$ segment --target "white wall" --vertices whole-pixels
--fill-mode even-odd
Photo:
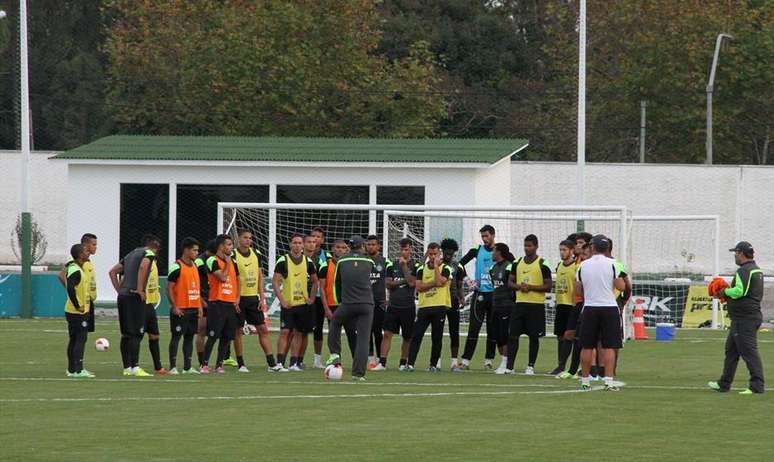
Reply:
[[[586,205],[622,205],[628,207],[634,215],[721,215],[720,249],[729,249],[739,240],[749,240],[756,248],[756,259],[768,274],[774,273],[774,245],[769,241],[774,229],[774,166],[726,166],[631,164],[588,164],[586,168],[585,185]],[[514,205],[538,204],[543,205],[576,204],[576,168],[574,163],[512,162],[512,201]],[[721,252],[721,269],[725,272],[734,272],[733,258],[729,254]],[[667,234],[662,237],[668,239],[674,237]]]
[[[774,245],[767,240],[774,230],[774,167],[628,164],[588,164],[586,174],[586,203],[590,205],[625,205],[635,214],[721,214],[721,246],[728,249],[739,239],[749,240],[756,246],[759,262],[768,274],[774,274]],[[100,237],[100,248],[94,260],[101,275],[118,259],[118,243],[110,237],[119,235],[119,208],[120,182],[177,183],[201,184],[212,177],[212,183],[233,184],[297,184],[310,181],[302,177],[311,170],[294,168],[220,167],[216,178],[211,168],[138,166],[132,168],[110,165],[70,165],[69,170],[65,161],[50,160],[51,152],[35,152],[31,162],[31,207],[34,218],[41,226],[48,240],[49,247],[43,263],[60,264],[66,260],[69,244],[76,241],[84,232],[93,232]],[[489,170],[428,168],[410,169],[365,168],[353,171],[343,168],[313,169],[311,184],[324,177],[329,184],[425,185],[427,204],[442,205],[505,205],[509,196],[513,205],[565,205],[575,203],[575,165],[570,163],[514,162]],[[9,243],[18,210],[20,187],[20,155],[12,151],[0,151],[0,169],[6,180],[0,184],[0,265],[17,263]],[[100,294],[112,295],[105,277],[100,279]],[[734,270],[730,255],[723,254],[725,272]]]
[[[476,171],[472,169],[448,169],[424,168],[402,169],[374,168],[356,169],[320,167],[316,169],[284,167],[218,167],[216,175],[212,167],[199,167],[191,166],[179,167],[144,165],[134,166],[70,164],[69,169],[68,205],[69,215],[67,230],[68,240],[78,239],[87,230],[100,237],[98,253],[92,258],[97,268],[99,299],[112,297],[112,289],[106,274],[107,269],[119,259],[118,239],[110,239],[119,235],[120,183],[237,184],[321,184],[320,178],[327,184],[425,185],[426,204],[444,205],[473,204]]]
[[[31,156],[30,167],[30,209],[34,220],[41,228],[48,242],[47,251],[41,264],[60,264],[66,259],[69,251],[68,241],[64,232],[67,221],[67,201],[65,196],[67,189],[67,167],[64,162],[49,160],[56,152],[36,152]],[[21,155],[15,151],[0,151],[0,170],[3,180],[0,184],[0,264],[19,264],[11,247],[12,234],[20,209],[21,183]]]

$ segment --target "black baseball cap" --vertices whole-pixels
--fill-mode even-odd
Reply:
[[[610,249],[610,245],[611,241],[605,235],[600,234],[593,236],[590,242],[593,247],[600,251],[606,251]]]
[[[366,243],[362,236],[358,235],[354,235],[349,239],[350,246],[354,248],[362,246]]]
[[[754,249],[751,243],[750,243],[746,241],[739,241],[734,248],[729,249],[730,252],[736,252],[738,251],[743,253],[744,254],[754,254]]]

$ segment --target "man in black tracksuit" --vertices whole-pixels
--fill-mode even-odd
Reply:
[[[761,304],[764,286],[763,273],[754,261],[754,248],[749,242],[741,241],[731,251],[735,253],[735,262],[739,267],[733,279],[732,286],[720,291],[718,296],[728,298],[728,312],[731,319],[731,325],[725,346],[725,358],[722,376],[717,382],[709,382],[709,387],[720,392],[725,392],[729,391],[736,372],[738,361],[740,357],[746,362],[750,375],[749,388],[739,394],[764,393],[764,379],[762,362],[757,345],[757,334],[762,322]]]
[[[331,355],[326,364],[340,364],[341,342],[341,329],[344,324],[350,323],[356,327],[356,345],[352,369],[352,379],[356,381],[363,381],[367,368],[367,359],[371,326],[374,314],[374,298],[371,283],[371,274],[374,269],[374,262],[369,258],[365,256],[365,242],[361,236],[353,236],[351,243],[351,252],[338,260],[334,285],[335,295],[340,304],[334,313],[329,326],[328,347]]]

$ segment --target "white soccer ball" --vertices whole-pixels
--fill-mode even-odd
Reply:
[[[6,12],[2,10],[0,10],[0,19],[5,18],[6,16]]]
[[[339,365],[328,365],[324,370],[324,378],[327,380],[333,380],[337,381],[342,379],[343,373],[343,368]]]
[[[95,342],[95,347],[97,351],[108,351],[110,347],[110,344],[108,340],[104,338],[98,338]]]

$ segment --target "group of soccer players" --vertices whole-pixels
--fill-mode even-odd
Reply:
[[[615,309],[616,324],[609,315],[590,316],[591,309],[584,309],[583,288],[594,276],[583,279],[583,262],[599,255],[612,263],[611,296],[619,309],[630,295],[630,285],[620,264],[611,259],[612,242],[608,238],[584,233],[573,234],[559,244],[561,261],[555,268],[555,285],[547,261],[538,255],[538,239],[534,234],[524,237],[522,257],[516,258],[506,244],[496,241],[494,227],[487,225],[480,229],[482,244],[470,250],[458,261],[454,260],[460,246],[452,238],[428,245],[420,262],[410,239],[403,239],[394,262],[381,256],[381,243],[375,235],[365,238],[365,256],[373,263],[370,277],[374,303],[374,317],[368,332],[359,332],[353,324],[344,325],[353,356],[358,335],[368,335],[371,345],[368,370],[386,370],[393,336],[402,335],[398,370],[412,372],[426,331],[431,328],[430,371],[440,371],[444,326],[449,323],[451,371],[467,371],[476,348],[481,327],[486,323],[487,335],[484,368],[492,370],[496,351],[502,358],[495,374],[513,374],[521,335],[529,337],[525,374],[533,376],[546,321],[546,292],[556,292],[555,334],[558,342],[557,367],[549,373],[561,378],[577,377],[582,358],[584,364],[582,381],[591,376],[612,377],[621,337],[620,310]],[[147,334],[155,374],[208,374],[213,348],[218,345],[213,371],[224,374],[226,365],[236,366],[239,372],[249,372],[243,357],[243,334],[256,333],[270,372],[303,372],[309,334],[313,334],[314,368],[324,368],[321,358],[325,318],[330,321],[339,303],[335,286],[337,261],[351,251],[348,241],[333,240],[330,252],[324,249],[325,231],[317,226],[306,235],[296,234],[289,239],[289,251],[277,259],[270,283],[280,308],[280,330],[275,357],[269,331],[261,253],[255,249],[250,230],[238,230],[236,244],[230,235],[218,235],[201,250],[199,241],[189,237],[182,240],[180,256],[169,268],[166,293],[170,306],[169,370],[162,366],[156,310],[161,298],[157,260],[162,241],[157,236],[145,235],[141,246],[126,254],[108,273],[116,291],[121,335],[120,347],[125,376],[152,376],[138,365],[141,340]],[[96,298],[95,272],[88,257],[96,252],[96,236],[87,233],[71,250],[72,261],[68,263],[60,276],[69,296],[65,308],[70,338],[68,346],[68,377],[94,377],[82,365],[87,332],[93,331],[93,302]],[[470,294],[470,322],[464,350],[459,359],[460,310],[467,303],[463,283],[467,276],[465,266],[475,259],[475,273],[468,280]],[[182,338],[183,366],[178,370],[177,357]],[[191,365],[194,348],[197,352],[199,367]],[[596,286],[591,290],[598,299]]]

